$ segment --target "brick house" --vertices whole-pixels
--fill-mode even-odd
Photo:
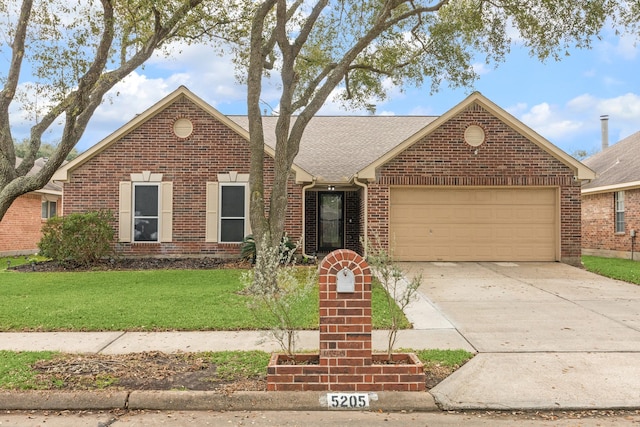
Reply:
[[[593,178],[593,172],[540,136],[477,92],[440,117],[315,117],[308,125],[289,180],[289,205],[286,221],[287,233],[294,239],[304,237],[303,254],[316,255],[341,247],[362,253],[361,238],[376,240],[388,247],[398,260],[489,261],[558,261],[580,264],[580,180]],[[248,217],[248,188],[249,158],[247,117],[223,115],[182,86],[167,97],[60,169],[54,178],[64,182],[64,213],[108,208],[117,214],[117,248],[126,255],[166,256],[177,255],[237,256],[241,239],[250,232]],[[273,140],[265,140],[265,182],[268,190],[273,168]],[[265,134],[271,138],[277,117],[264,117]]]
[[[640,131],[612,145],[604,144],[603,150],[583,162],[596,172],[596,178],[582,185],[582,221],[583,253],[587,255],[640,259],[635,253],[637,249],[635,233],[640,232]]]
[[[17,198],[12,204],[0,222],[0,256],[7,256],[31,254],[38,252],[38,243],[42,237],[41,230],[43,224],[50,217],[61,214],[61,207],[62,187],[52,181],[40,190],[28,193]],[[40,158],[35,161],[34,166],[28,174],[37,173],[44,165],[46,159]],[[17,165],[23,160],[18,158]]]

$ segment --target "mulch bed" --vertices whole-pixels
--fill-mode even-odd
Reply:
[[[9,269],[21,272],[54,272],[77,271],[112,271],[135,270],[183,269],[195,270],[202,269],[241,268],[250,268],[251,264],[247,261],[235,259],[226,259],[208,257],[204,258],[114,258],[102,260],[88,267],[71,264],[62,264],[52,261],[46,261],[12,267]]]
[[[34,365],[40,387],[48,389],[69,390],[121,389],[128,390],[205,390],[229,393],[236,391],[266,391],[266,375],[249,378],[242,376],[220,378],[217,374],[217,366],[206,359],[203,355],[195,353],[185,353],[169,354],[156,351],[116,355],[90,354],[65,354],[59,355],[50,360],[40,361]],[[426,383],[427,389],[432,388],[452,373],[454,368],[439,366],[430,366],[425,370],[427,378]]]

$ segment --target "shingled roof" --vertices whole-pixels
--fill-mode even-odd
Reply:
[[[312,118],[304,132],[298,155],[295,163],[322,182],[348,182],[355,174],[422,129],[437,118],[433,116],[317,116]],[[277,116],[262,117],[265,134],[265,143],[275,150],[275,128]],[[248,129],[248,116],[227,116],[244,129]]]
[[[58,184],[51,180],[41,189],[37,191],[43,193],[62,194],[62,187]],[[35,160],[32,168],[27,174],[27,176],[31,176],[37,174],[44,166],[48,159],[42,157]],[[16,168],[22,163],[23,159],[21,158],[16,158]]]
[[[582,186],[582,190],[587,193],[592,192],[621,189],[633,187],[640,187],[640,131],[630,136],[621,140],[602,151],[584,160],[583,163],[596,172],[596,178]]]
[[[470,105],[475,103],[490,112],[544,150],[574,170],[577,179],[593,179],[594,172],[555,146],[479,93],[475,92],[441,116],[315,116],[309,123],[303,135],[299,152],[292,167],[298,183],[323,182],[332,184],[351,183],[356,174],[360,180],[374,180],[376,168],[388,161]],[[182,85],[173,92],[57,171],[53,179],[59,181],[67,181],[72,171],[145,122],[179,98],[184,96],[243,137],[249,139],[247,116],[225,116]],[[263,120],[265,139],[265,152],[272,157],[275,151],[275,127],[278,116],[265,116]]]

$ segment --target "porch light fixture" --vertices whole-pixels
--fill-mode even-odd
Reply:
[[[328,191],[333,191],[335,190],[335,186],[331,185],[330,184],[327,188]]]

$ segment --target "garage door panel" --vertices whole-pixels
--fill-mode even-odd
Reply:
[[[557,225],[556,192],[553,188],[535,189],[452,189],[402,188],[392,188],[390,200],[390,223],[391,241],[395,248],[394,254],[398,260],[501,261],[552,261],[556,259]]]

